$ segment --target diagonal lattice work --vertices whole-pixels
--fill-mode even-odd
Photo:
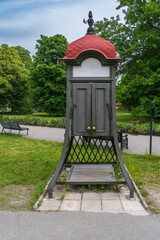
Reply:
[[[108,139],[104,137],[94,137],[96,138],[79,136],[75,137],[74,135],[69,143],[68,148],[65,159],[65,163],[70,164],[102,164],[109,163],[114,164],[118,162],[117,156],[116,156],[114,147],[113,142],[111,138]]]

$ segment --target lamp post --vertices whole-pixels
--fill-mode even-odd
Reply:
[[[150,116],[150,156],[152,153],[152,131],[153,133],[152,128],[153,118],[157,117],[156,116],[156,109],[155,105],[152,105],[150,108],[149,114]]]

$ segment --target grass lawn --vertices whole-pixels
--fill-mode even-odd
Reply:
[[[129,112],[126,110],[116,110],[117,123],[118,122],[127,122],[140,121],[138,120],[145,122],[150,122],[150,119],[148,115],[148,117],[138,116],[134,116]],[[39,118],[44,120],[48,120],[57,119],[59,120],[63,117],[53,117],[48,115],[47,113],[43,112],[34,112],[36,113],[25,115],[13,115],[6,113],[3,115],[5,116],[19,118],[29,118],[27,117],[34,118]],[[155,122],[160,123],[160,116],[157,117],[159,118],[154,118]]]
[[[123,121],[127,122],[138,121],[140,117],[136,116],[134,116],[130,113],[127,111],[116,110],[117,123],[118,122],[125,122]],[[143,117],[143,119],[147,120],[148,119]]]
[[[22,136],[6,134],[0,134],[0,210],[32,210],[33,206],[43,191],[45,186],[55,170],[61,154],[63,144],[49,141],[31,139],[25,138]],[[147,200],[153,210],[157,211],[153,201],[149,197],[149,192],[147,189],[160,189],[159,183],[160,181],[160,156],[138,155],[122,153],[123,160],[137,185],[143,195]]]
[[[42,193],[47,182],[50,178],[55,170],[62,150],[62,144],[49,141],[37,140],[28,139],[21,136],[6,134],[0,134],[0,209],[27,210],[31,209],[36,201]],[[20,204],[16,205],[16,200],[12,200],[12,195],[15,199],[17,194]]]
[[[134,116],[129,112],[126,110],[116,110],[116,114],[117,122],[131,122],[138,121],[148,123],[150,123],[150,117],[148,116],[149,117],[145,116],[147,117],[141,116]],[[158,115],[154,120],[155,122],[160,124],[160,115]]]
[[[158,196],[160,191],[160,156],[153,155],[151,156],[147,154],[145,155],[140,155],[132,154],[122,153],[122,156],[123,160],[127,167],[132,177],[139,189],[142,195],[143,196],[150,207],[151,210],[156,213],[160,213],[160,197]],[[159,201],[159,203],[156,202],[156,197],[158,197]]]

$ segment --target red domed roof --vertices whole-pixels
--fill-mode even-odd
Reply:
[[[89,34],[75,41],[68,45],[66,52],[66,54],[67,56],[62,59],[76,59],[79,55],[81,53],[86,51],[91,50],[97,51],[104,55],[105,58],[110,59],[120,59],[120,58],[116,56],[116,49],[114,45],[108,41],[96,35],[92,34]]]

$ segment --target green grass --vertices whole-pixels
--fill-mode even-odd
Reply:
[[[160,186],[160,156],[152,155],[151,156],[147,154],[146,155],[142,155],[130,154],[122,153],[122,156],[123,160],[127,167],[132,177],[139,189],[142,195],[145,199],[151,210],[155,213],[160,213],[160,207],[157,206],[155,202],[156,201],[156,197],[152,196],[152,190],[156,191],[158,195],[159,194]],[[151,191],[151,196],[148,190],[150,189]]]
[[[123,121],[127,122],[138,121],[139,119],[139,117],[138,116],[134,116],[130,113],[127,111],[123,111],[117,110],[116,112],[117,122],[125,122]]]
[[[40,140],[34,140],[25,138],[21,136],[17,136],[8,134],[0,134],[0,189],[3,190],[7,186],[14,185],[19,185],[34,189],[32,192],[27,208],[31,209],[38,198],[43,191],[45,186],[47,182],[50,178],[55,170],[61,154],[62,148],[62,143],[57,143],[48,141]],[[2,200],[0,197],[0,207]]]
[[[43,191],[45,186],[55,170],[59,161],[62,149],[62,143],[58,143],[49,141],[30,139],[22,137],[22,136],[6,134],[0,134],[0,209],[4,209],[31,210],[39,197]],[[159,187],[160,177],[160,156],[140,155],[122,153],[122,158],[128,169],[133,179],[136,183],[144,197],[145,197],[153,209],[154,204],[148,197],[148,193],[145,189],[146,186],[150,188]],[[29,200],[24,204],[25,206],[20,208],[18,207],[11,208],[10,203],[15,201],[19,199],[23,200],[25,198]]]
[[[145,155],[140,155],[132,154],[122,153],[123,160],[132,176],[136,183],[139,188],[140,186],[140,188],[145,185],[151,185],[149,184],[155,185],[160,183],[160,156],[152,155],[151,156],[147,154]]]
[[[123,110],[117,110],[116,113],[117,122],[126,122],[126,123],[139,121],[141,123],[150,123],[150,117],[148,116],[149,117],[145,116],[133,116],[130,112]],[[157,123],[160,123],[160,116],[156,116],[158,117],[153,120]]]

